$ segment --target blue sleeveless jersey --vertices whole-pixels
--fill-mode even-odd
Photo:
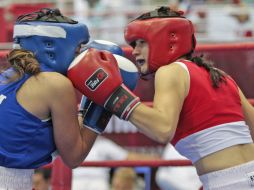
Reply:
[[[30,76],[26,75],[19,80],[5,85],[0,83],[0,150],[0,166],[11,168],[25,168],[29,169],[36,168],[51,162],[52,158],[51,154],[56,150],[53,135],[53,128],[51,120],[47,121],[42,121],[27,111],[17,102],[16,95],[17,91],[22,85]]]

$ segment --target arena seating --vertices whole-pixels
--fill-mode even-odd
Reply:
[[[6,21],[4,15],[5,15],[5,11],[4,7],[0,7],[0,26],[1,24],[0,32],[1,36],[0,34],[0,42],[5,42],[7,38],[7,29],[6,25],[7,27]]]
[[[14,40],[12,39],[13,33],[13,25],[17,17],[23,14],[31,13],[32,12],[37,11],[42,8],[49,7],[47,8],[53,7],[53,3],[13,3],[6,7],[0,7],[0,26],[1,24],[0,33],[0,42],[11,42]]]

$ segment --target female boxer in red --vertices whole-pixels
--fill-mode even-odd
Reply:
[[[190,159],[196,168],[205,189],[217,190],[221,189],[240,190],[253,189],[254,183],[254,109],[249,103],[233,79],[222,71],[214,67],[201,57],[192,57],[196,44],[193,25],[189,20],[182,16],[181,12],[173,11],[166,6],[144,14],[128,24],[125,31],[125,38],[128,43],[133,46],[133,53],[142,78],[155,73],[155,90],[153,108],[141,103],[139,98],[124,85],[119,72],[117,61],[112,54],[92,49],[79,55],[70,67],[67,74],[75,86],[90,99],[109,110],[120,118],[131,122],[148,136],[160,142],[171,142],[182,155]]]
[[[130,115],[129,120],[148,136],[160,142],[166,142],[170,141],[181,154],[190,159],[196,168],[205,189],[213,190],[217,190],[221,189],[226,190],[250,190],[254,188],[254,110],[232,78],[212,65],[201,57],[193,57],[192,53],[195,47],[195,39],[193,26],[191,22],[182,16],[181,12],[173,11],[166,7],[162,7],[154,11],[146,13],[142,15],[127,25],[125,32],[125,38],[128,43],[133,46],[133,54],[140,72],[144,77],[155,72],[155,93],[152,109],[142,104],[138,105]]]

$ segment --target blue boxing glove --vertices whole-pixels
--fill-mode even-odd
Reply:
[[[134,90],[135,87],[139,78],[139,76],[138,71],[136,67],[131,61],[124,57],[124,53],[123,51],[118,45],[108,41],[102,40],[96,40],[87,44],[82,50],[83,51],[88,49],[89,48],[93,48],[101,50],[105,50],[109,51],[114,54],[114,55],[118,62],[118,64],[123,81],[123,82],[130,90]],[[83,110],[84,116],[83,124],[84,126],[89,128],[95,132],[99,134],[101,134],[105,129],[112,115],[112,113],[108,111],[101,106],[100,106],[89,100],[84,96],[82,98],[80,109],[81,110]]]
[[[83,46],[83,47],[80,51],[82,52],[90,48],[92,48],[100,50],[105,50],[111,52],[113,54],[124,56],[124,53],[120,46],[112,42],[104,40],[94,40],[90,42]]]
[[[88,128],[99,134],[100,134],[103,132],[107,125],[112,115],[112,113],[106,110],[102,107],[96,104],[92,101],[87,98],[87,97],[83,95],[81,100],[80,105],[79,112],[82,113],[83,118],[83,126]]]

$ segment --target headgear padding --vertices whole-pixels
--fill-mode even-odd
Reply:
[[[56,19],[56,21],[51,18],[47,20],[40,19],[41,14],[36,18],[32,20],[26,19],[21,18],[21,21],[16,22],[14,28],[14,48],[20,48],[28,50],[33,52],[38,60],[43,69],[59,72],[65,75],[70,64],[75,57],[76,49],[83,43],[87,43],[89,40],[89,34],[87,26],[85,24],[79,23],[61,15],[60,10],[55,10],[45,9],[50,12],[42,12],[43,16],[48,17],[55,13],[55,17],[61,18],[61,22]]]
[[[167,7],[163,7],[155,11],[156,14],[151,14],[147,13],[136,19],[128,24],[125,30],[124,36],[127,43],[131,44],[138,39],[143,39],[148,43],[149,47],[149,53],[148,57],[149,71],[154,72],[161,66],[169,64],[173,62],[182,56],[192,52],[194,50],[195,46],[194,28],[193,27],[192,22],[181,16],[181,13],[172,11]],[[166,14],[160,14],[160,9],[166,10]],[[166,15],[171,13],[176,13],[173,15]],[[149,13],[154,13],[153,11]]]

